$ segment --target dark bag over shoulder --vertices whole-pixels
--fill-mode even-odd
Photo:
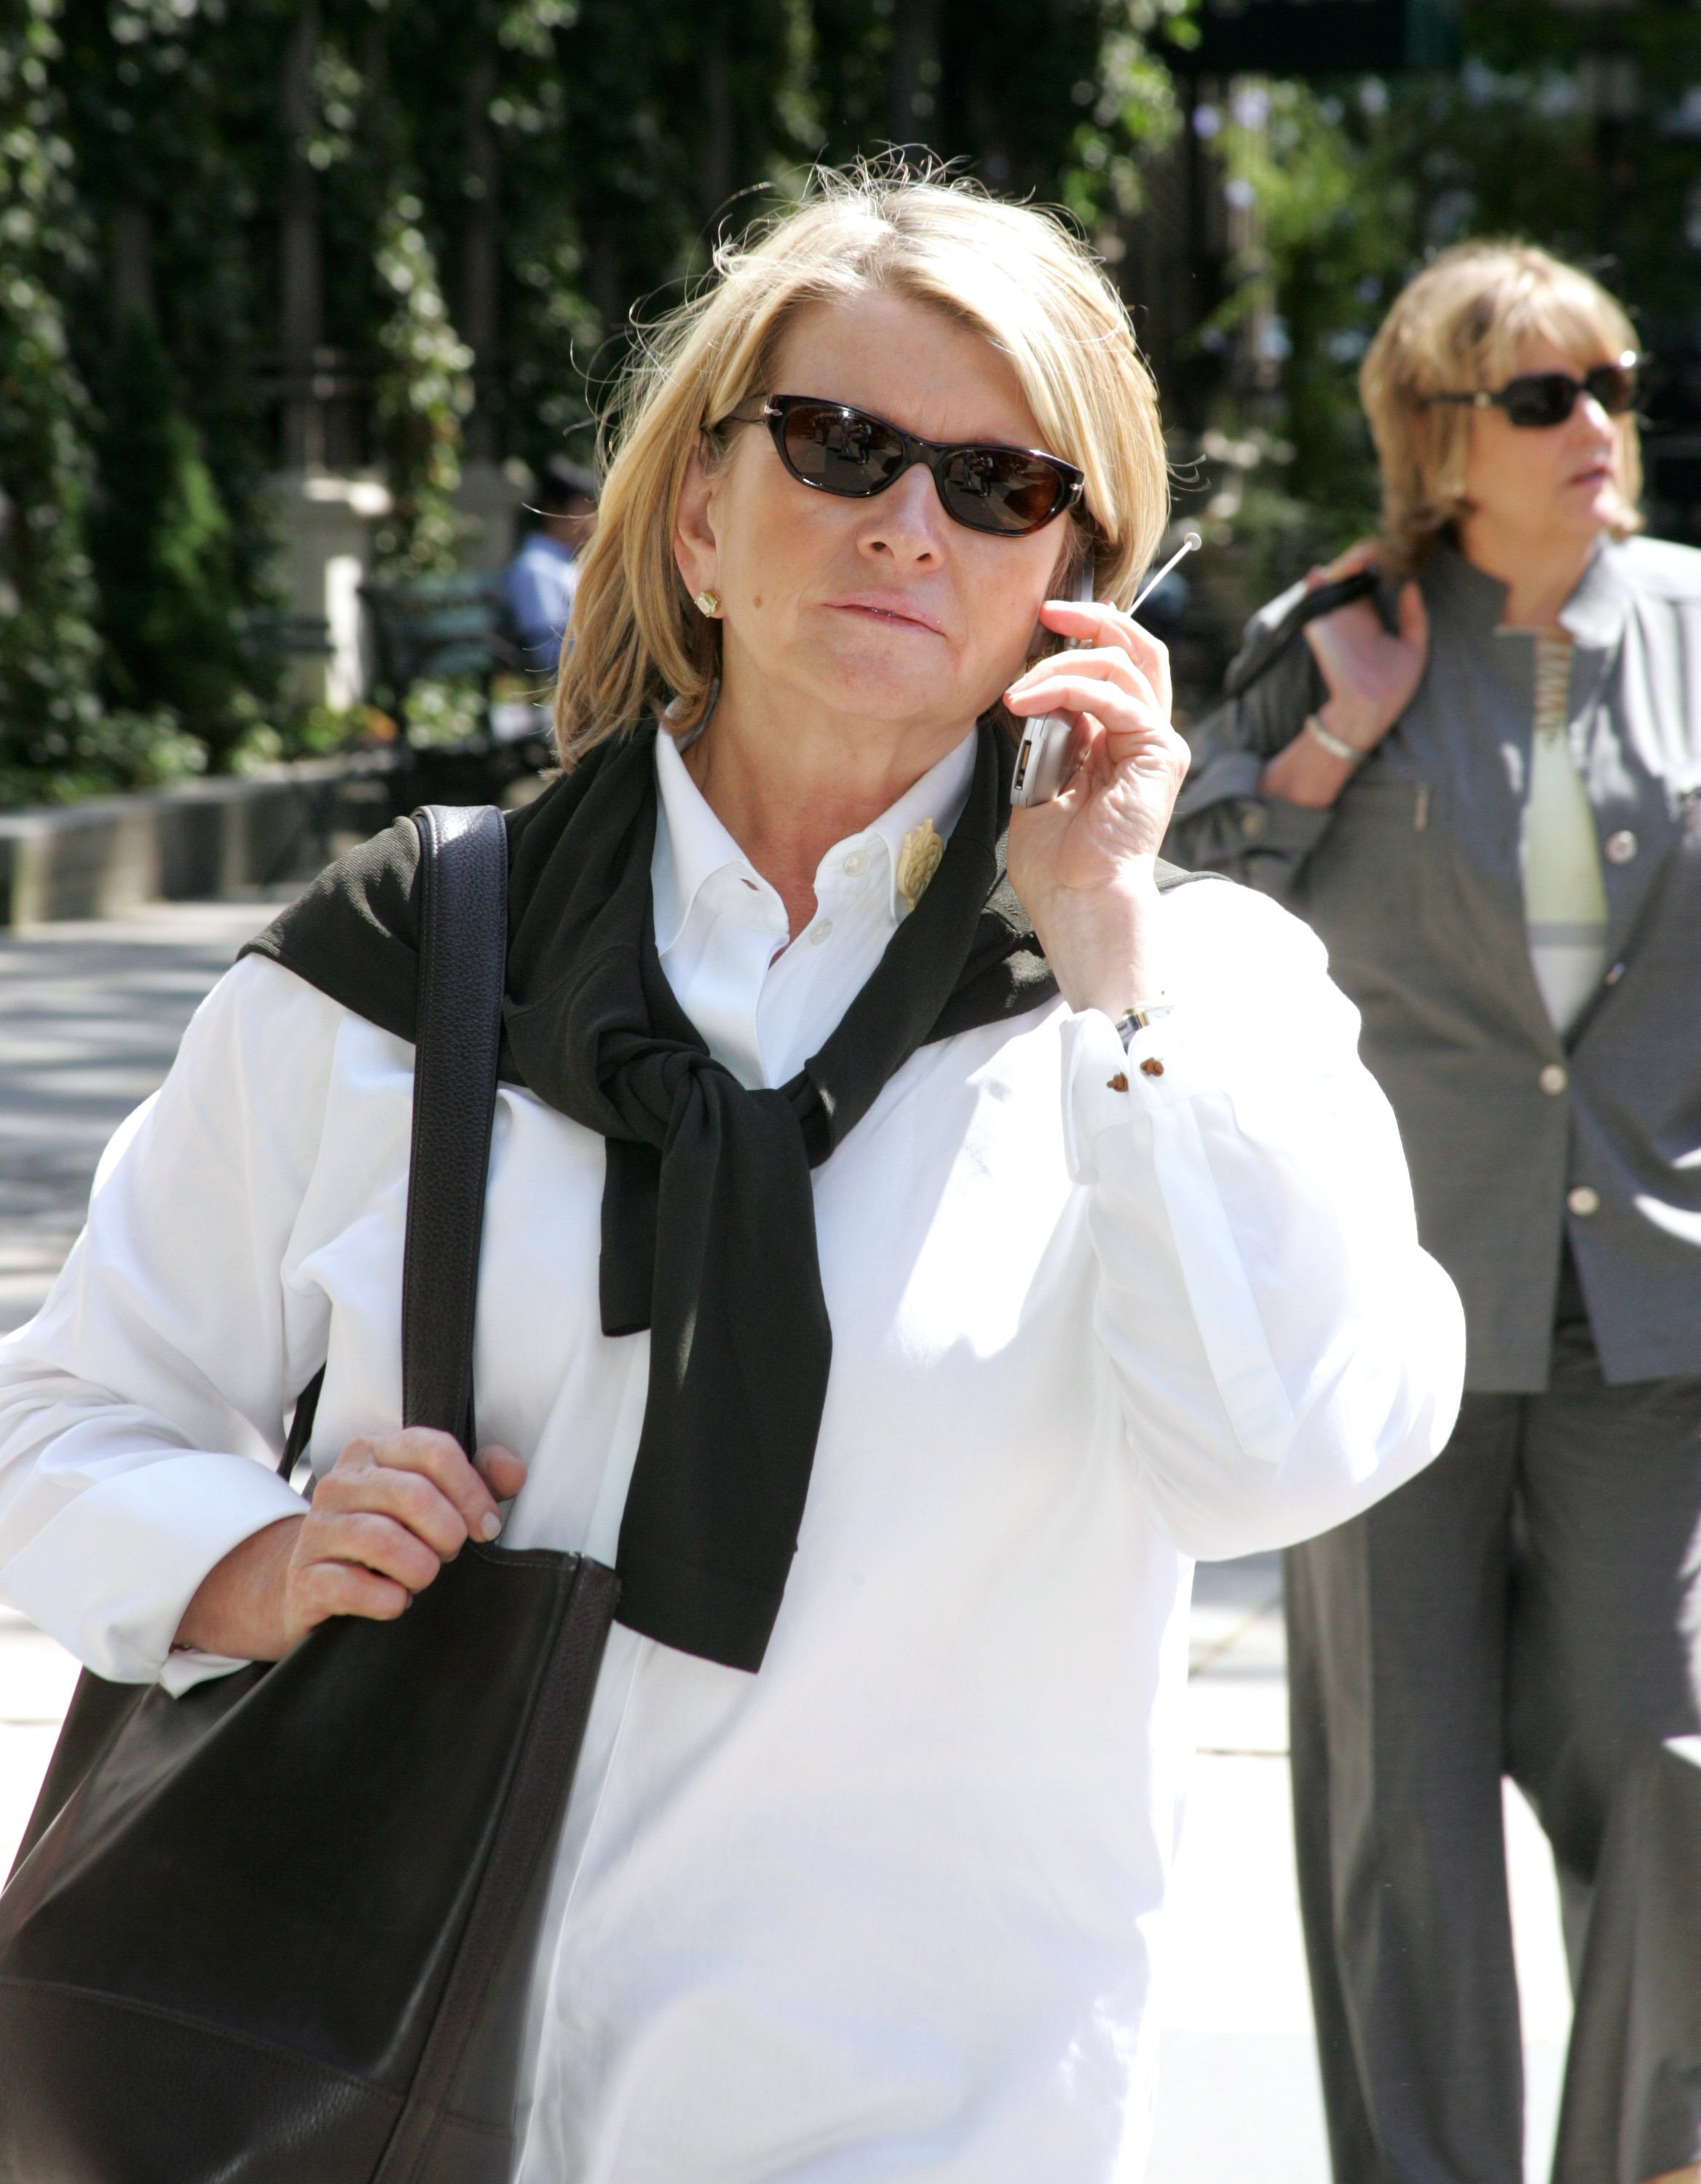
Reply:
[[[618,1587],[612,1573],[580,1557],[468,1546],[393,1624],[341,1618],[321,1626],[281,1662],[204,1683],[181,1697],[83,1675],[0,1911],[0,2184],[496,2184],[511,2170],[516,2078],[531,1966],[555,1844]],[[471,1345],[505,945],[505,844],[496,812],[422,811],[422,953],[404,1301],[404,1418],[471,1438]],[[304,1440],[315,1386],[298,1406],[285,1470]]]

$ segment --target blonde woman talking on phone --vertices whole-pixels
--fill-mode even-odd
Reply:
[[[616,1564],[623,1589],[561,1835],[526,2041],[517,2174],[525,2182],[1111,2184],[1140,2171],[1152,2104],[1151,1947],[1176,1830],[1190,1557],[1270,1547],[1346,1519],[1421,1468],[1451,1430],[1463,1348],[1455,1293],[1419,1246],[1392,1115],[1355,1054],[1357,1023],[1303,924],[1243,888],[1163,873],[1156,860],[1184,766],[1163,648],[1123,615],[1165,526],[1164,442],[1125,308],[1090,255],[1057,220],[955,185],[834,176],[721,264],[638,367],[583,569],[559,699],[564,778],[512,819],[505,1059],[491,1156],[474,1364],[484,1452],[475,1468],[443,1435],[400,1434],[396,1366],[412,1048],[389,1027],[416,855],[400,828],[337,866],[215,990],[162,1094],[109,1160],[85,1239],[40,1318],[0,1351],[0,1593],[109,1675],[185,1681],[282,1652],[326,1615],[397,1616],[468,1535],[572,1551]],[[1059,799],[1010,818],[1012,723],[1047,710],[1078,716],[1081,764]],[[326,1356],[310,1515],[269,1474],[292,1397]]]

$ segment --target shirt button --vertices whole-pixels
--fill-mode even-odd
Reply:
[[[1626,967],[1624,962],[1620,961],[1613,965],[1605,974],[1603,983],[1613,986],[1622,978]]]
[[[1578,1185],[1567,1193],[1567,1205],[1571,1213],[1580,1217],[1587,1217],[1593,1215],[1598,1209],[1600,1201],[1597,1191],[1588,1185]]]
[[[1549,1063],[1542,1067],[1539,1072],[1538,1082],[1542,1091],[1549,1095],[1556,1095],[1565,1090],[1568,1082],[1568,1072],[1563,1066],[1557,1063]]]
[[[1609,838],[1604,845],[1605,855],[1609,861],[1616,865],[1626,864],[1636,857],[1638,845],[1636,835],[1632,831],[1626,829],[1616,832]]]
[[[818,947],[825,944],[829,939],[833,930],[833,924],[831,919],[823,919],[812,928],[810,937],[811,945]]]
[[[867,854],[862,850],[850,851],[843,860],[841,868],[845,876],[854,878],[859,877],[867,870],[869,861]]]

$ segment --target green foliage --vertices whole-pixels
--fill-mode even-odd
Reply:
[[[716,238],[795,194],[812,161],[876,153],[894,139],[963,163],[998,191],[1067,204],[1089,231],[1108,237],[1139,201],[1141,153],[1175,127],[1168,81],[1146,42],[1185,0],[322,0],[310,15],[296,0],[0,0],[0,793],[55,794],[322,746],[344,729],[276,715],[236,633],[279,599],[265,482],[280,460],[279,409],[310,356],[328,468],[378,471],[393,498],[374,543],[381,573],[405,580],[449,571],[461,544],[453,501],[466,454],[537,463],[565,443],[588,454],[597,406],[639,315],[706,270]],[[285,202],[310,203],[318,231],[323,312],[286,343],[280,317]],[[447,736],[465,708],[455,691],[421,694],[408,733]],[[319,39],[287,102],[286,64],[311,21]]]
[[[254,368],[255,284],[249,226],[259,198],[253,120],[256,51],[270,33],[266,0],[239,33],[227,24],[219,0],[65,0],[61,79],[82,219],[100,248],[66,296],[72,349],[96,402],[90,434],[98,476],[91,532],[106,699],[139,722],[166,722],[198,744],[203,764],[230,765],[248,727],[254,674],[236,637],[238,611],[268,603],[271,542],[261,496],[267,465]],[[181,770],[165,749],[155,772]]]
[[[255,364],[275,343],[269,240],[277,183],[276,82],[280,53],[293,5],[284,0],[64,0],[64,54],[59,65],[80,204],[99,249],[70,297],[72,345],[90,382],[98,380],[113,337],[115,303],[143,301],[156,323],[231,527],[233,575],[245,604],[266,604],[273,541],[265,518],[265,476],[272,464],[265,427],[263,382]],[[145,297],[117,298],[120,224],[136,222],[131,277],[140,277]]]
[[[165,713],[196,739],[217,767],[240,735],[237,700],[248,678],[235,621],[239,604],[230,521],[204,458],[198,436],[181,407],[175,374],[157,329],[147,315],[134,309],[121,320],[101,385],[101,415],[97,445],[103,488],[91,534],[100,580],[101,630],[106,644],[108,694],[113,702]]]
[[[482,693],[477,686],[463,679],[431,677],[416,682],[408,694],[405,707],[406,740],[416,747],[453,745],[464,740],[482,725]]]
[[[397,724],[375,708],[363,704],[339,709],[320,704],[283,710],[275,720],[257,718],[248,726],[232,758],[231,771],[248,775],[282,761],[326,757],[394,741]]]
[[[1432,251],[1471,235],[1517,235],[1593,270],[1626,302],[1654,352],[1692,348],[1701,304],[1701,31],[1697,12],[1642,3],[1602,12],[1556,9],[1545,0],[1472,0],[1463,23],[1467,59],[1456,75],[1414,74],[1382,81],[1242,85],[1218,142],[1249,228],[1235,291],[1211,330],[1241,343],[1241,390],[1232,413],[1262,420],[1292,458],[1286,466],[1261,467],[1236,527],[1261,533],[1255,550],[1282,580],[1359,534],[1373,521],[1378,496],[1373,454],[1357,401],[1358,365],[1393,294]]]
[[[53,0],[8,0],[0,9],[0,789],[20,769],[38,769],[47,777],[74,772],[82,765],[99,716],[93,683],[98,643],[90,621],[95,600],[83,534],[90,474],[84,442],[87,400],[69,359],[63,312],[55,292],[75,270],[75,220],[67,177],[69,159],[47,71],[57,53]]]
[[[1357,371],[1372,332],[1416,258],[1411,243],[1418,195],[1410,168],[1386,146],[1376,127],[1384,94],[1380,84],[1352,103],[1293,82],[1244,86],[1235,98],[1221,141],[1231,198],[1257,207],[1257,226],[1235,267],[1236,286],[1213,322],[1216,332],[1239,335],[1251,354],[1249,376],[1276,380],[1274,432],[1264,436],[1269,453],[1245,488],[1241,526],[1263,533],[1268,577],[1280,585],[1374,523],[1377,502],[1374,455],[1357,398]]]
[[[446,575],[455,569],[457,524],[451,498],[460,482],[460,421],[471,406],[471,351],[459,339],[448,316],[431,248],[420,225],[423,206],[412,193],[399,192],[386,207],[380,226],[374,268],[385,312],[376,336],[384,362],[378,383],[376,412],[393,510],[377,534],[378,566],[388,577]]]
[[[1171,140],[1179,125],[1173,85],[1165,67],[1153,57],[1147,41],[1165,20],[1185,16],[1186,0],[1136,0],[1118,21],[1113,16],[1103,25],[1096,67],[1071,87],[1072,100],[1085,111],[1071,136],[1068,159],[1061,197],[1089,231],[1110,216],[1132,216],[1141,205],[1141,159]]]
[[[878,150],[884,141],[922,144],[945,159],[961,161],[1000,193],[1068,204],[1087,227],[1136,209],[1141,198],[1137,155],[1172,133],[1176,114],[1169,78],[1149,42],[1162,25],[1185,17],[1190,0],[817,0],[807,99],[817,120],[819,155],[834,163]]]

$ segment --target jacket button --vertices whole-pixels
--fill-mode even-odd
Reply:
[[[1244,838],[1256,840],[1264,832],[1266,825],[1266,814],[1259,806],[1252,805],[1242,813],[1240,822],[1241,831]]]
[[[1565,1090],[1568,1082],[1568,1072],[1562,1065],[1550,1062],[1541,1069],[1538,1078],[1540,1088],[1547,1095],[1556,1095]]]
[[[1624,961],[1619,961],[1612,966],[1604,975],[1603,983],[1609,986],[1615,985],[1623,976],[1626,967]]]
[[[1593,1215],[1598,1209],[1600,1201],[1598,1191],[1587,1184],[1573,1187],[1567,1194],[1567,1206],[1572,1214],[1580,1217],[1587,1217]]]
[[[1636,834],[1629,829],[1617,831],[1609,838],[1604,845],[1605,855],[1609,861],[1616,865],[1626,864],[1636,857],[1638,846]]]

